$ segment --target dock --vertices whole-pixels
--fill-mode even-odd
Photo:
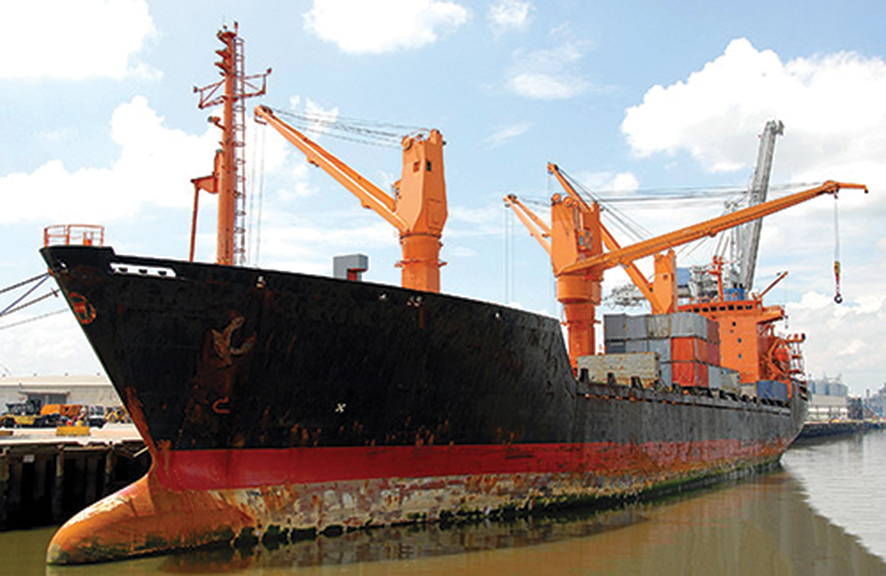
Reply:
[[[14,530],[61,524],[86,506],[124,487],[145,474],[150,466],[150,457],[134,426],[130,424],[109,424],[100,429],[91,427],[88,435],[58,435],[55,428],[20,428],[4,431],[5,435],[0,436],[0,530]]]
[[[803,427],[798,437],[799,441],[845,436],[867,432],[873,430],[883,429],[884,423],[878,420],[841,420],[837,421],[813,422],[806,422]]]

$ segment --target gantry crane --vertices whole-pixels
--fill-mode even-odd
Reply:
[[[403,258],[397,265],[402,269],[402,287],[438,293],[440,289],[440,267],[445,264],[439,260],[442,233],[447,217],[447,208],[443,164],[443,138],[439,131],[433,129],[426,135],[405,136],[402,141],[403,162],[401,179],[394,184],[395,193],[392,197],[299,131],[276,116],[271,108],[259,105],[255,110],[256,119],[268,124],[306,155],[308,161],[324,170],[358,198],[364,207],[374,210],[399,231]]]
[[[555,175],[567,193],[565,197],[554,193],[551,202],[551,226],[547,225],[527,208],[513,194],[504,198],[505,202],[513,210],[535,238],[550,255],[557,284],[557,297],[564,307],[565,323],[569,336],[569,355],[574,368],[579,357],[595,353],[594,323],[596,306],[600,305],[604,270],[620,265],[624,267],[633,281],[649,300],[655,313],[668,313],[674,311],[676,304],[676,266],[672,248],[722,231],[782,210],[824,194],[835,194],[843,188],[868,190],[864,185],[828,181],[818,187],[759,204],[624,247],[618,245],[600,221],[600,208],[596,202],[588,204],[579,196],[554,164],[548,164],[548,170]],[[656,254],[655,278],[650,284],[634,265],[634,261]]]

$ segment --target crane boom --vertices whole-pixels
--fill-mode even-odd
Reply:
[[[722,231],[764,216],[772,214],[824,194],[837,194],[840,189],[860,189],[868,192],[867,187],[861,184],[843,183],[828,181],[820,186],[746,208],[637,243],[617,250],[599,254],[563,268],[563,273],[577,273],[599,268],[605,269],[641,258],[708,236],[713,236]]]
[[[394,184],[396,194],[392,196],[385,192],[305,135],[282,120],[268,106],[258,106],[255,110],[256,118],[270,125],[305,155],[309,162],[321,168],[357,197],[365,208],[371,208],[399,231],[403,259],[396,265],[402,269],[402,285],[407,288],[435,292],[440,291],[440,277],[439,268],[445,264],[439,260],[442,233],[447,217],[447,211],[442,152],[444,141],[439,131],[431,130],[427,137],[419,135],[402,138],[403,166],[401,179]]]
[[[759,148],[756,167],[749,195],[749,207],[766,201],[767,197],[774,152],[776,137],[784,133],[784,124],[780,121],[774,120],[766,123]],[[752,289],[762,227],[762,219],[756,219],[741,226],[736,229],[738,270],[738,286],[744,292],[749,294]]]
[[[505,203],[509,206],[518,217],[527,229],[532,237],[535,238],[546,252],[551,256],[551,245],[550,240],[551,232],[550,227],[528,208],[515,195],[511,194],[504,198]]]
[[[393,212],[395,207],[393,198],[298,130],[278,118],[270,107],[260,105],[255,108],[255,115],[277,130],[284,138],[304,153],[310,163],[320,167],[347,189],[359,198],[364,207],[371,208],[401,232],[408,229],[408,224]]]

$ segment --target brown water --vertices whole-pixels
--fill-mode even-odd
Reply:
[[[782,469],[744,481],[652,503],[636,504],[616,511],[575,513],[554,517],[443,528],[439,526],[376,529],[285,546],[272,551],[260,548],[246,553],[230,550],[161,557],[83,567],[45,567],[42,556],[54,529],[0,533],[0,574],[102,575],[135,574],[343,574],[364,576],[422,574],[788,574],[805,575],[886,574],[886,494],[886,485],[878,480],[886,475],[886,431],[867,435],[792,449],[784,456]]]

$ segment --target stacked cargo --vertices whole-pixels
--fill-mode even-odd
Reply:
[[[675,383],[684,386],[697,386],[738,390],[738,375],[736,371],[721,367],[719,332],[717,323],[697,314],[686,312],[679,312],[671,314],[632,316],[622,314],[604,316],[604,339],[607,354],[635,353],[656,353],[659,359],[662,381],[666,384]]]
[[[624,386],[639,385],[645,388],[650,388],[662,381],[659,359],[654,353],[628,353],[624,354],[612,354],[583,356],[578,358],[578,372],[592,382],[605,383]]]

